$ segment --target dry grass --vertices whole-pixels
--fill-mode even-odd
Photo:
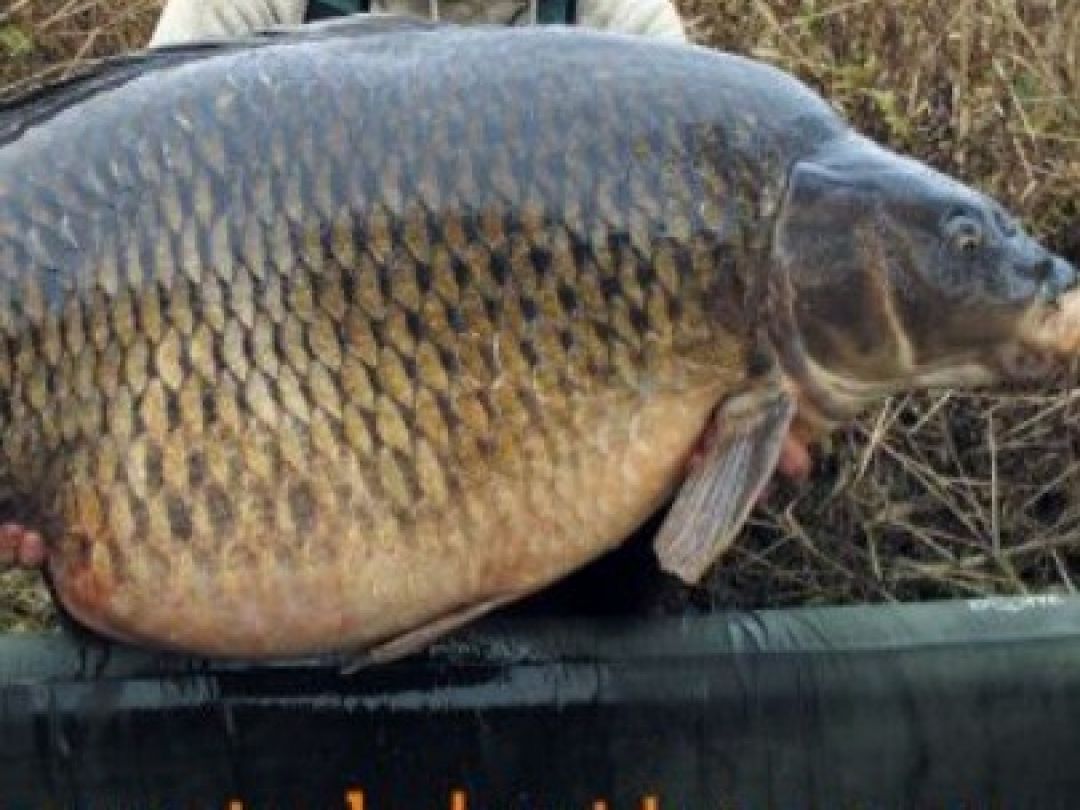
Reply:
[[[954,393],[899,398],[835,438],[809,487],[778,492],[710,584],[711,600],[727,604],[764,605],[874,601],[1074,589],[1080,579],[1080,428],[1080,391],[1063,384],[1052,393],[993,397]],[[701,41],[783,65],[816,86],[866,132],[994,194],[1025,219],[1034,231],[1075,260],[1080,260],[1080,3],[1070,0],[683,0],[680,4]],[[159,0],[15,0],[8,12],[0,12],[0,85],[33,75],[61,73],[79,59],[134,47],[146,40]],[[32,624],[48,617],[42,595],[23,578],[0,580],[0,627]]]
[[[164,0],[4,0],[7,10],[0,11],[0,87],[30,78],[37,80],[58,77],[83,60],[134,49],[145,43]]]

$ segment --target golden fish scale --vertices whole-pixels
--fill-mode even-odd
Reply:
[[[716,133],[683,123],[701,95],[682,72],[683,93],[650,93],[649,80],[679,66],[626,65],[624,81],[610,92],[582,91],[571,72],[529,69],[486,83],[464,69],[342,71],[343,54],[312,53],[279,60],[240,55],[214,73],[206,64],[152,82],[137,79],[97,100],[96,117],[63,112],[0,152],[0,265],[7,294],[0,296],[0,385],[6,393],[2,451],[24,521],[43,527],[52,546],[51,573],[59,597],[77,618],[112,635],[219,654],[283,654],[371,644],[465,607],[534,591],[616,544],[666,497],[717,398],[745,379],[746,349],[708,310],[716,275],[738,234],[729,176],[699,154]],[[269,112],[303,91],[303,111]]]

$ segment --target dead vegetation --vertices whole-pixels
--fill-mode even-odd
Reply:
[[[712,602],[750,606],[895,600],[1075,589],[1080,571],[1080,392],[1064,383],[1046,392],[997,396],[945,393],[898,398],[838,436],[819,456],[818,472],[810,486],[778,491],[709,585]],[[1080,260],[1080,4],[1072,0],[888,0],[682,0],[681,6],[700,41],[778,63],[813,84],[870,135],[993,193],[1027,221],[1032,230],[1075,260]],[[137,47],[147,39],[160,0],[9,0],[9,10],[0,13],[0,86],[30,77],[57,76],[82,59]],[[0,626],[32,627],[48,618],[46,597],[21,576],[0,580]]]
[[[39,80],[59,77],[79,63],[87,59],[130,50],[144,45],[164,0],[3,0],[7,10],[0,11],[0,87],[28,79]]]

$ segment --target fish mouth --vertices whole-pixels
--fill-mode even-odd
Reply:
[[[1054,302],[1033,307],[1021,321],[1019,332],[1021,342],[1032,349],[1044,351],[1064,357],[1075,356],[1080,349],[1080,289],[1073,289],[1059,297]]]
[[[1018,381],[1035,381],[1045,379],[1066,368],[1080,356],[1080,288],[1074,288],[1049,303],[1041,303],[1030,308],[1020,321],[1017,340],[1000,352],[999,361],[1003,375],[1008,379]]]

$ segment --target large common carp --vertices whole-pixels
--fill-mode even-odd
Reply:
[[[490,609],[543,587],[616,545],[682,486],[656,545],[664,567],[693,581],[737,534],[789,431],[822,431],[893,391],[917,386],[990,384],[1073,345],[1073,268],[1036,245],[999,206],[977,192],[857,136],[820,97],[781,71],[730,54],[576,30],[458,29],[376,19],[141,55],[110,62],[0,109],[0,448],[9,524],[44,538],[54,593],[79,621],[121,639],[213,654],[265,656],[368,649],[381,659],[408,651]]]

